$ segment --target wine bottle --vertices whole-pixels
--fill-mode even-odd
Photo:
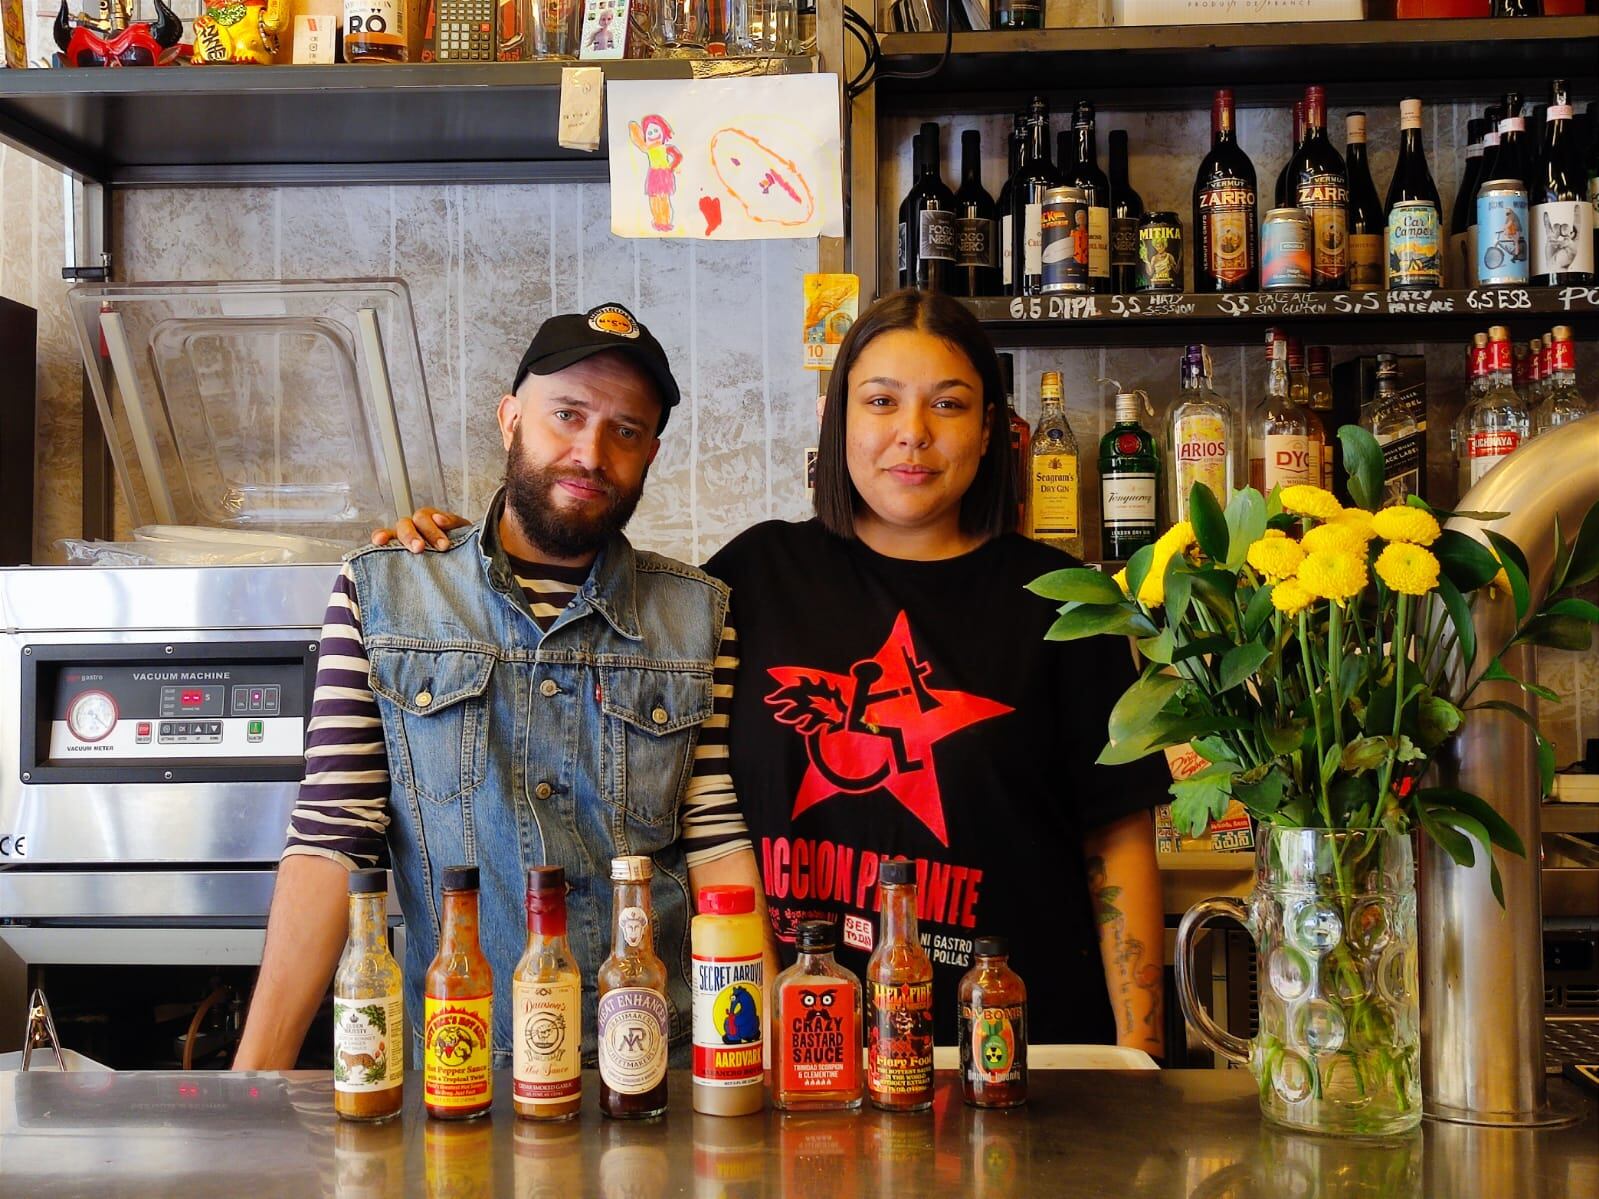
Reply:
[[[1008,141],[1008,155],[1006,175],[996,202],[999,226],[1000,290],[997,294],[1008,295],[1013,292],[1013,255],[1011,201],[1013,179],[1018,171],[1027,134],[1027,112],[1018,110]]]
[[[1339,291],[1348,285],[1347,223],[1350,200],[1349,182],[1344,160],[1330,144],[1326,130],[1326,101],[1324,88],[1314,84],[1306,89],[1304,104],[1304,137],[1290,164],[1289,173],[1293,204],[1309,213],[1312,226],[1312,290]]]
[[[1507,179],[1517,180],[1527,187],[1531,173],[1531,157],[1528,152],[1525,129],[1526,123],[1521,111],[1522,99],[1519,93],[1511,92],[1504,94],[1499,124],[1499,142],[1491,174],[1485,171],[1484,181]]]
[[[1480,282],[1478,241],[1479,231],[1479,215],[1477,198],[1482,182],[1495,177],[1492,172],[1497,163],[1499,140],[1498,124],[1503,110],[1497,105],[1489,105],[1484,111],[1483,151],[1481,165],[1468,198],[1468,246],[1470,257],[1466,282],[1475,288]]]
[[[960,187],[956,194],[956,255],[955,294],[974,297],[999,294],[995,203],[981,183],[980,133],[976,130],[964,130],[961,136],[962,177]]]
[[[1303,116],[1304,108],[1303,101],[1296,101],[1293,107],[1293,133],[1289,155],[1278,176],[1274,196],[1274,208],[1290,207],[1289,174],[1293,159],[1303,141]]]
[[[1042,27],[1042,0],[994,0],[992,8],[992,28],[998,30],[1034,30]]]
[[[1485,123],[1481,118],[1473,118],[1468,121],[1468,142],[1467,157],[1451,214],[1450,235],[1450,251],[1447,264],[1448,280],[1453,287],[1473,287],[1473,277],[1471,273],[1472,249],[1469,236],[1477,186],[1480,181],[1483,155],[1483,135]]]
[[[1391,289],[1430,289],[1442,286],[1443,258],[1439,193],[1427,165],[1421,129],[1422,101],[1413,97],[1401,101],[1401,138],[1399,154],[1386,199],[1386,254],[1387,286]]]
[[[949,291],[954,278],[956,256],[955,197],[943,182],[939,173],[940,151],[940,133],[938,124],[927,122],[920,127],[921,161],[918,176],[907,198],[907,218],[905,232],[905,262],[900,279],[900,286],[937,291]]]
[[[1130,185],[1128,169],[1128,133],[1124,130],[1111,130],[1109,136],[1110,223],[1110,247],[1112,290],[1119,294],[1128,294],[1136,289],[1139,241],[1139,219],[1144,210],[1140,194]]]
[[[1212,100],[1212,147],[1197,171],[1193,194],[1194,288],[1196,292],[1256,291],[1259,286],[1256,174],[1252,163],[1236,139],[1234,96],[1230,89],[1218,89]]]
[[[1346,138],[1348,191],[1347,224],[1347,286],[1354,291],[1378,290],[1383,285],[1383,241],[1384,217],[1370,173],[1366,152],[1366,113],[1352,111],[1346,118]]]
[[[1028,122],[1028,134],[1021,163],[1012,182],[1011,207],[1013,226],[1013,295],[1041,295],[1043,286],[1041,218],[1044,192],[1060,183],[1050,160],[1048,107],[1044,97],[1035,97],[1032,102]]]
[[[908,249],[910,232],[912,228],[912,201],[917,183],[921,177],[923,169],[923,152],[920,132],[912,135],[912,187],[908,189],[899,209],[897,231],[897,268],[899,285],[903,286],[911,266],[912,255]]]
[[[1564,80],[1556,79],[1551,85],[1551,102],[1545,114],[1544,135],[1529,194],[1532,249],[1532,283],[1536,286],[1586,285],[1592,281],[1594,269],[1594,207],[1589,200],[1573,132],[1573,114]]]
[[[1585,169],[1587,194],[1594,212],[1594,252],[1596,268],[1599,268],[1599,113],[1595,109],[1595,103],[1590,100],[1585,109],[1591,142],[1586,154]]]
[[[1072,129],[1075,146],[1072,165],[1063,171],[1064,183],[1084,190],[1088,212],[1089,282],[1093,293],[1111,292],[1110,249],[1110,183],[1105,173],[1098,167],[1093,104],[1087,101],[1078,101],[1075,108]]]

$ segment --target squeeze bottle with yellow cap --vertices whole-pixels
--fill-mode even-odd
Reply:
[[[693,1045],[693,1107],[698,1113],[733,1116],[759,1112],[764,1105],[763,1082],[764,935],[760,918],[756,915],[753,888],[741,885],[702,887],[698,897],[698,914],[691,923],[693,969],[692,1035]]]

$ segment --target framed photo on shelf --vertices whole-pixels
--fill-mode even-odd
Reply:
[[[579,55],[581,60],[619,60],[625,56],[629,24],[630,0],[585,0]]]

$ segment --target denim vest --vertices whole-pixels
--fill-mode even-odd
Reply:
[[[351,556],[372,687],[380,710],[391,778],[387,838],[396,892],[406,920],[405,1003],[415,1049],[421,1045],[422,983],[439,941],[442,868],[475,863],[480,871],[480,934],[494,974],[493,1047],[496,1068],[511,1064],[511,976],[525,946],[525,872],[535,865],[561,865],[568,880],[568,935],[583,981],[582,1059],[595,1062],[596,970],[611,951],[611,857],[638,853],[652,858],[656,950],[667,967],[671,1039],[675,1046],[690,1036],[690,888],[679,833],[680,810],[700,725],[712,715],[712,671],[727,610],[727,587],[685,564],[635,549],[619,533],[606,544],[572,603],[543,635],[529,613],[496,534],[503,494],[480,523],[453,535],[451,549],[414,556],[397,546],[364,548]]]

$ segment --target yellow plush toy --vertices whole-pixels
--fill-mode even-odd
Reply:
[[[203,12],[194,22],[193,63],[197,65],[230,63],[270,65],[277,50],[279,33],[287,23],[289,0],[204,0]]]

